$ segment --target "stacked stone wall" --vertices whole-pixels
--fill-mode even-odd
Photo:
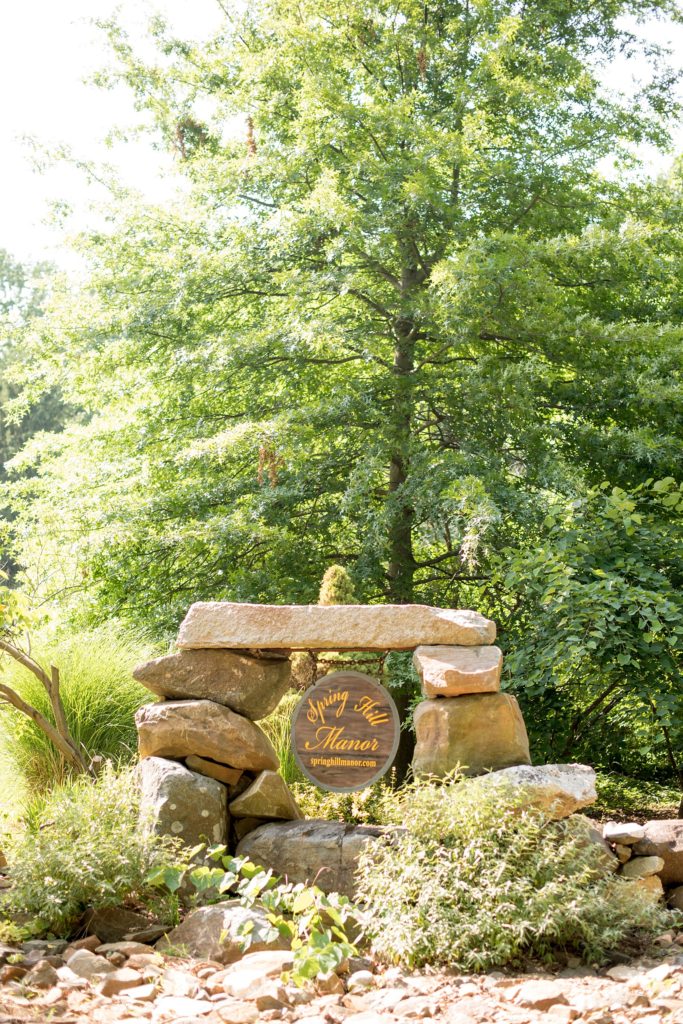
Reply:
[[[513,698],[486,692],[499,687],[500,671],[494,623],[475,612],[413,605],[272,606],[214,602],[193,604],[180,628],[177,652],[141,665],[134,672],[135,678],[161,699],[140,709],[136,718],[141,762],[143,812],[159,831],[173,833],[192,846],[203,839],[233,848],[250,832],[267,822],[296,820],[302,815],[279,772],[276,751],[257,722],[275,709],[291,684],[290,654],[294,650],[416,651],[416,663],[429,699],[416,717],[421,735],[436,757],[436,773],[444,774],[460,763],[498,767],[528,762],[528,746],[521,716]],[[484,707],[473,707],[470,717],[488,721],[483,761],[474,754],[464,758],[467,698],[461,698],[453,745],[450,724],[445,730],[454,684],[458,692],[489,697]],[[431,700],[442,692],[448,699]],[[496,749],[491,736],[500,737]]]

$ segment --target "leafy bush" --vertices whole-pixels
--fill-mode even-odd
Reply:
[[[43,664],[55,663],[60,670],[62,696],[67,722],[72,736],[90,758],[97,756],[122,764],[132,759],[136,751],[135,713],[139,706],[153,699],[148,691],[132,679],[132,668],[149,653],[140,642],[107,625],[40,648],[33,655]],[[9,706],[4,706],[0,715],[0,754],[6,773],[21,776],[29,792],[43,791],[53,785],[64,783],[70,774],[64,759],[32,721]],[[3,663],[3,675],[22,697],[50,718],[49,700],[45,690],[35,678],[14,662],[7,661]]]
[[[572,951],[594,963],[632,931],[662,928],[666,917],[638,887],[616,876],[605,863],[603,847],[590,840],[587,823],[578,816],[550,823],[541,811],[524,806],[524,797],[504,787],[485,793],[476,780],[451,781],[442,786],[424,783],[406,789],[396,809],[405,820],[406,830],[367,847],[361,858],[358,879],[358,900],[367,905],[366,927],[378,955],[387,960],[413,966],[426,964],[452,966],[467,970],[482,970],[520,962],[527,957],[551,960],[557,950]]]
[[[297,802],[305,817],[344,821],[356,824],[381,824],[395,816],[392,806],[398,798],[392,786],[393,772],[388,775],[362,790],[344,793],[334,792],[324,792],[306,780],[294,783],[291,788]]]
[[[359,912],[346,896],[336,893],[326,894],[315,885],[288,883],[244,857],[238,858],[226,855],[226,847],[221,845],[208,849],[208,858],[216,863],[215,868],[207,864],[192,868],[192,858],[204,848],[200,846],[188,852],[188,859],[175,865],[160,866],[148,878],[149,883],[167,888],[173,894],[183,885],[193,888],[204,904],[223,900],[229,895],[238,898],[244,907],[258,905],[266,911],[266,919],[261,923],[249,918],[240,928],[243,951],[248,951],[254,941],[269,944],[281,937],[288,941],[294,954],[291,972],[283,973],[283,981],[291,980],[300,987],[320,974],[336,969],[348,957],[358,952],[347,936],[347,924],[357,918]]]
[[[5,844],[13,885],[4,898],[2,907],[7,916],[25,921],[26,934],[52,933],[66,937],[77,924],[86,907],[115,906],[127,901],[149,906],[158,896],[146,880],[154,868],[177,859],[182,849],[179,840],[160,836],[139,826],[139,797],[133,769],[118,773],[108,764],[95,782],[83,777],[54,790],[44,798],[43,806],[32,827],[14,836]]]

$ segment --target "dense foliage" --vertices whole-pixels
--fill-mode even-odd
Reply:
[[[677,108],[675,75],[658,49],[640,42],[635,21],[680,14],[673,0],[598,0],[588,6],[553,0],[488,0],[365,4],[362,0],[259,0],[231,11],[224,31],[202,48],[172,38],[158,19],[152,26],[159,57],[145,63],[115,25],[107,26],[117,60],[109,79],[127,81],[158,140],[175,150],[186,183],[175,205],[156,209],[125,197],[111,213],[111,225],[82,241],[91,272],[83,288],[64,283],[23,340],[26,401],[59,386],[64,400],[84,412],[59,435],[36,437],[13,462],[17,547],[32,584],[90,623],[115,616],[171,634],[191,601],[204,598],[315,602],[322,573],[334,562],[348,570],[358,600],[415,600],[477,607],[499,620],[513,688],[521,694],[537,757],[585,756],[614,768],[678,773],[676,709],[681,707],[680,483],[683,478],[681,381],[682,167],[656,183],[632,175],[637,145],[664,145]],[[616,54],[643,62],[645,87],[624,98],[606,84]]]
[[[12,865],[12,887],[3,899],[2,913],[23,920],[26,934],[52,933],[59,936],[70,936],[87,908],[118,906],[125,900],[139,906],[159,904],[158,894],[146,879],[160,863],[173,863],[182,850],[177,839],[157,836],[154,832],[139,826],[139,793],[132,771],[117,773],[108,765],[95,783],[84,777],[64,787],[58,787],[42,801],[40,812],[34,816],[32,829],[10,835],[5,846]]]
[[[367,907],[367,926],[376,952],[384,959],[413,967],[428,964],[478,971],[520,963],[533,957],[551,961],[559,953],[575,952],[589,962],[598,962],[627,935],[651,933],[665,924],[665,912],[656,908],[649,894],[614,874],[601,843],[591,839],[588,822],[577,815],[558,822],[549,821],[547,815],[507,788],[481,790],[476,780],[455,781],[442,787],[426,783],[407,791],[400,811],[405,831],[378,844],[368,844],[361,856],[358,889],[358,901]]]

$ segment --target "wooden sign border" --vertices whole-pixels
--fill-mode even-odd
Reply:
[[[401,726],[399,714],[392,696],[387,688],[375,678],[367,674],[351,670],[347,671],[342,670],[319,678],[314,684],[305,691],[296,706],[292,715],[290,745],[297,765],[307,779],[319,788],[326,791],[342,793],[360,791],[370,786],[380,779],[393,765],[399,747]],[[375,774],[361,785],[342,787],[328,785],[315,778],[304,765],[299,755],[295,741],[295,728],[298,717],[302,710],[306,705],[309,695],[322,683],[332,682],[341,676],[346,677],[351,676],[378,687],[388,696],[388,703],[395,729],[395,735],[390,754],[385,763]]]

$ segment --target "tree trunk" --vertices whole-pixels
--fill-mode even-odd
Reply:
[[[389,482],[388,569],[388,595],[391,603],[410,603],[413,599],[413,580],[415,568],[412,539],[414,519],[414,509],[404,490],[409,477],[412,421],[413,417],[413,376],[415,361],[415,325],[410,317],[398,317],[394,325],[395,342],[392,368],[393,378],[393,400],[389,415],[389,439],[390,443]],[[402,274],[402,296],[406,300],[421,282],[421,273],[416,267],[409,267]]]
[[[397,319],[394,325],[395,342],[392,368],[393,378],[393,400],[389,415],[390,458],[389,463],[389,482],[388,563],[387,572],[389,600],[393,603],[411,603],[414,598],[413,583],[415,568],[413,543],[414,508],[410,499],[405,493],[405,486],[409,479],[413,400],[416,327],[409,315]],[[405,780],[411,766],[415,743],[414,735],[411,730],[402,729],[394,767],[398,785]],[[409,266],[402,275],[402,297],[406,301],[423,280],[420,270]],[[401,722],[406,718],[413,694],[407,688],[393,692]]]

